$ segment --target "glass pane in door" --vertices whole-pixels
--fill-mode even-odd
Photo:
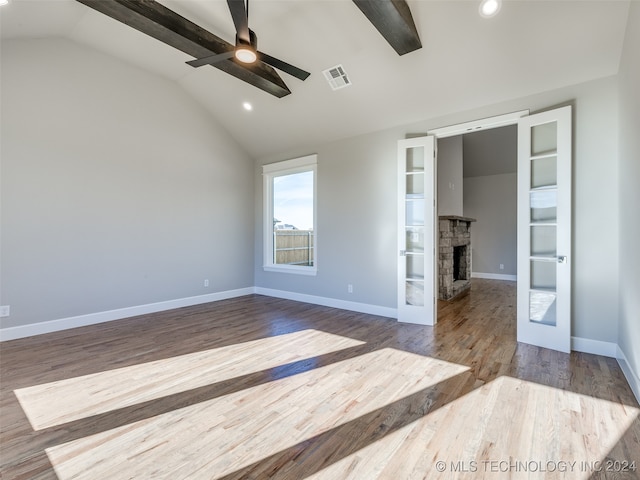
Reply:
[[[556,290],[556,261],[535,260],[531,260],[531,275],[530,284],[532,289],[554,291]]]
[[[411,147],[406,149],[406,172],[423,172],[425,168],[425,162],[424,147]]]
[[[425,272],[424,271],[424,255],[415,255],[407,254],[406,257],[406,272],[407,279],[424,279]]]
[[[555,326],[556,324],[556,294],[548,292],[530,292],[530,321],[532,322]]]
[[[410,253],[424,253],[424,227],[406,227],[406,251]]]
[[[530,282],[529,303],[530,321],[547,325],[556,325],[556,296],[557,280],[556,276],[557,234],[556,222],[557,218],[557,122],[550,122],[532,126],[531,131],[530,209],[531,215],[530,238]]]
[[[406,281],[406,291],[405,300],[407,305],[418,306],[424,306],[424,281]]]
[[[535,156],[553,153],[557,152],[557,123],[555,122],[543,123],[545,124],[534,125],[531,129],[531,156]]]
[[[556,257],[556,227],[552,225],[533,225],[531,228],[531,255],[535,257]]]
[[[557,214],[557,193],[554,189],[547,191],[536,191],[530,193],[530,215],[531,223],[552,223],[556,222]]]
[[[416,200],[406,200],[406,226],[424,226],[424,199],[418,199]]]
[[[539,158],[531,160],[531,189],[551,186],[555,186],[557,183],[557,158],[554,154],[554,156]]]
[[[407,175],[406,182],[406,193],[407,197],[424,197],[424,173],[416,173],[414,174]]]

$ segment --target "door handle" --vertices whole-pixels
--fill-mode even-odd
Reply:
[[[565,264],[563,263],[567,263],[567,256],[560,255],[562,256],[558,256],[557,259],[558,263]]]

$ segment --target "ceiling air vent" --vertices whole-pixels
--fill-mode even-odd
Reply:
[[[323,71],[323,73],[329,84],[333,90],[337,90],[351,85],[351,83],[341,64]]]

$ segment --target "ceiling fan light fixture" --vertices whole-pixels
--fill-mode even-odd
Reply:
[[[489,18],[495,16],[499,11],[501,7],[501,0],[482,0],[479,8],[479,12],[481,16],[485,18]]]
[[[249,64],[253,63],[257,60],[257,56],[256,51],[249,46],[241,45],[236,48],[235,53],[235,57],[238,61]]]

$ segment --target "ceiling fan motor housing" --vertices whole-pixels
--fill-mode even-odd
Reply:
[[[257,37],[254,31],[250,29],[249,30],[249,42],[248,42],[244,39],[239,37],[237,33],[236,36],[236,46],[247,46],[251,47],[254,51],[257,51]]]
[[[257,37],[253,31],[249,29],[249,41],[236,33],[236,46],[234,55],[236,59],[243,63],[250,64],[254,63],[257,59]]]

